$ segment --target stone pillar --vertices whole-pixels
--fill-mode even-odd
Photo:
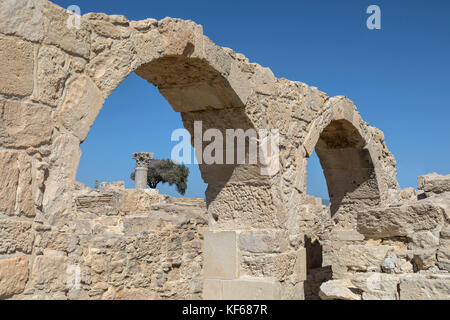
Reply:
[[[151,159],[153,159],[154,153],[149,153],[142,152],[138,153],[133,153],[132,158],[136,160],[135,177],[135,189],[146,189],[147,183],[148,164]]]

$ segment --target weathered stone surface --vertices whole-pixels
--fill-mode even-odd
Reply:
[[[41,41],[44,35],[43,20],[43,16],[41,8],[37,2],[32,0],[28,1],[24,0],[5,0],[0,3],[0,32],[4,34],[17,36],[32,41]]]
[[[89,25],[85,19],[81,17],[79,28],[75,25],[74,14],[48,1],[42,0],[38,0],[44,16],[48,22],[48,26],[46,38],[44,39],[44,43],[48,44],[55,45],[68,52],[87,59],[89,58],[90,48],[90,34]]]
[[[420,232],[415,232],[411,237],[411,244],[413,247],[426,248],[431,248],[438,247],[440,242],[439,241],[439,236],[430,231],[418,231]]]
[[[218,279],[234,279],[239,276],[238,265],[238,254],[237,237],[236,232],[231,231],[229,232],[215,232],[207,231],[204,236],[204,274],[205,278]]]
[[[36,257],[33,263],[31,274],[31,279],[33,286],[39,289],[42,289],[48,292],[59,292],[68,290],[66,283],[68,279],[69,275],[67,272],[67,257],[53,253],[49,255],[42,255]]]
[[[33,78],[34,68],[34,48],[32,43],[27,42],[9,37],[6,38],[0,37],[0,93],[7,95],[13,95],[22,97],[32,95],[34,84]]]
[[[204,281],[202,298],[205,300],[221,300],[223,299],[222,288],[222,280],[214,279],[205,279]]]
[[[272,280],[258,279],[241,279],[237,280],[223,280],[222,283],[223,291],[222,295],[222,299],[227,300],[277,300],[281,299],[281,291],[280,284],[276,281]]]
[[[49,107],[39,104],[0,99],[0,145],[7,147],[13,147],[17,148],[24,147],[37,146],[51,142],[50,141],[53,129],[53,122],[51,117],[52,113]]]
[[[25,221],[12,220],[7,218],[0,218],[0,254],[5,254],[22,253],[27,254],[31,253],[34,241],[34,235],[31,222]]]
[[[288,243],[288,239],[286,234],[284,231],[274,230],[262,230],[260,231],[251,231],[243,232],[239,234],[239,246],[240,250],[255,253],[279,253],[283,252],[287,249]]]
[[[59,50],[53,47],[44,46],[39,49],[38,60],[38,68],[37,72],[38,78],[38,88],[37,99],[42,102],[52,106],[57,106],[62,94],[64,86],[68,76],[68,69],[67,58],[65,54]]]
[[[436,275],[447,269],[449,239],[445,226],[450,220],[446,177],[424,177],[420,183],[428,198],[419,202],[413,189],[398,190],[394,158],[387,148],[383,133],[362,120],[351,100],[341,96],[330,98],[318,89],[302,83],[275,78],[271,70],[250,62],[244,55],[216,45],[203,34],[202,27],[190,21],[168,18],[158,21],[151,19],[131,23],[124,17],[92,13],[81,17],[81,28],[69,28],[67,22],[78,18],[46,0],[17,1],[5,0],[0,5],[0,91],[5,101],[1,103],[0,146],[0,153],[0,241],[0,254],[30,254],[34,245],[30,284],[20,298],[93,299],[160,299],[201,298],[230,298],[298,299],[304,297],[311,280],[317,286],[332,277],[365,277],[365,286],[344,280],[331,287],[327,298],[366,299],[398,299],[397,285],[402,274],[413,272],[411,260],[421,273],[434,276],[425,280],[444,281]],[[182,200],[124,189],[123,184],[94,190],[74,184],[80,153],[79,144],[85,139],[105,99],[133,71],[157,87],[175,110],[181,112],[185,127],[193,134],[195,121],[202,120],[205,128],[217,128],[224,133],[231,128],[264,130],[279,129],[280,135],[279,172],[265,176],[261,165],[213,166],[201,164],[202,177],[208,184],[206,195],[210,231],[203,235],[206,225],[204,200]],[[321,199],[306,196],[306,158],[317,151],[323,165],[331,197],[331,208],[322,206]],[[70,291],[65,285],[67,265],[81,267],[82,288]],[[389,271],[378,279],[368,271]],[[13,284],[7,290],[17,292],[22,285]],[[27,217],[36,218],[33,229],[30,221],[21,221]],[[433,293],[442,296],[442,287]],[[12,16],[11,7],[19,12]]]
[[[419,270],[426,270],[431,268],[435,266],[436,262],[436,256],[437,250],[432,248],[430,249],[420,249],[414,250],[413,255],[413,260],[415,264]]]
[[[346,245],[339,251],[337,264],[341,265],[349,270],[358,271],[366,271],[372,267],[379,268],[380,267],[388,252],[392,250],[394,247],[383,245],[378,246],[372,245]]]
[[[43,196],[43,210],[45,213],[45,217],[48,223],[53,224],[57,223],[60,216],[70,210],[72,202],[72,192],[74,187],[76,172],[81,155],[79,139],[68,134],[58,136],[53,143],[54,154],[49,158],[49,175],[45,182],[45,192]],[[58,221],[61,223],[64,221]]]
[[[418,177],[418,189],[426,192],[427,193],[431,193],[438,194],[446,192],[450,192],[450,175],[440,175],[436,173],[432,173],[427,175],[421,176]]]
[[[409,275],[402,278],[400,282],[400,300],[446,300],[450,299],[450,280],[449,276],[440,278],[430,279],[420,275]]]
[[[429,230],[435,229],[443,220],[445,211],[442,206],[427,200],[424,200],[400,206],[379,208],[365,210],[358,213],[358,231],[367,237],[380,238],[400,236],[407,236],[416,231]]]
[[[27,280],[28,282],[29,270],[29,258],[25,256],[16,257],[7,259],[0,259],[0,299],[5,299],[21,293],[24,291]]]
[[[2,168],[1,174],[0,185],[0,213],[8,215],[13,215],[14,211],[19,177],[18,158],[18,153],[14,152],[6,151],[0,151],[0,164]]]
[[[357,290],[352,283],[348,280],[331,280],[321,285],[319,295],[322,300],[361,300],[361,296],[355,293]]]
[[[103,105],[104,100],[100,91],[88,77],[83,76],[78,78],[69,85],[62,107],[58,112],[58,117],[63,125],[82,141],[85,140],[92,125],[98,113]]]

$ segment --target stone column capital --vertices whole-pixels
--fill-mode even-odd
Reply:
[[[143,152],[140,152],[132,154],[132,158],[136,160],[136,168],[143,167],[145,167],[146,168],[150,160],[152,160],[154,156],[154,153]]]

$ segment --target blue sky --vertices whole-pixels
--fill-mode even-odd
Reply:
[[[169,16],[190,19],[203,25],[205,34],[219,45],[229,47],[246,55],[252,61],[271,68],[276,76],[304,82],[317,87],[331,96],[344,94],[354,101],[364,120],[384,131],[389,149],[397,158],[398,178],[402,187],[416,186],[416,176],[435,171],[442,174],[449,174],[450,142],[450,60],[450,0],[417,1],[394,0],[384,1],[347,0],[271,1],[189,1],[99,0],[91,1],[57,0],[53,2],[65,7],[75,4],[81,8],[82,14],[93,11],[111,14],[123,14],[133,21],[149,17],[160,19]],[[82,148],[83,152],[78,174],[80,181],[92,186],[95,180],[106,181],[125,180],[128,187],[133,186],[128,176],[135,166],[130,154],[137,151],[152,151],[159,157],[169,157],[173,145],[169,138],[173,130],[182,127],[180,116],[171,109],[156,89],[135,75],[131,75],[108,99]],[[326,186],[317,158],[309,162],[309,193],[327,198]],[[368,30],[366,26],[366,9],[371,3],[381,7],[382,30]],[[205,187],[196,166],[192,166],[187,196],[203,197]],[[164,186],[159,191],[176,196],[175,189]]]

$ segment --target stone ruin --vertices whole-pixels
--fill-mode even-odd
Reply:
[[[91,13],[80,16],[80,28],[68,28],[67,22],[73,14],[46,0],[0,2],[0,299],[450,299],[450,176],[426,175],[418,179],[419,192],[411,188],[401,190],[396,179],[396,161],[387,148],[383,133],[362,120],[352,101],[343,96],[329,97],[315,87],[275,77],[270,70],[250,61],[243,55],[214,44],[194,22],[176,19],[129,21],[123,16]],[[199,199],[175,199],[145,190],[126,190],[122,183],[102,184],[99,190],[92,190],[74,180],[81,154],[80,148],[105,100],[124,79],[133,72],[157,87],[176,112],[180,112],[185,128],[192,133],[194,121],[202,121],[205,129],[278,129],[280,133],[280,171],[270,176],[261,176],[261,165],[199,165],[203,179],[208,185],[205,204]],[[331,207],[324,206],[320,200],[306,194],[306,162],[315,149],[320,159],[330,195]]]

